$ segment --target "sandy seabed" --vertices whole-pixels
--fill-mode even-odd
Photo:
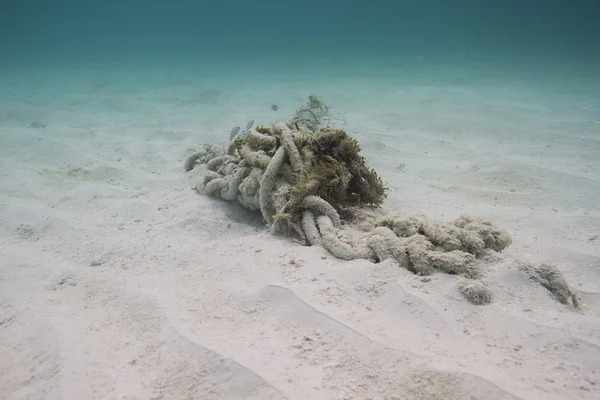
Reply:
[[[30,69],[4,70],[0,76],[0,399],[539,399],[600,399],[600,98],[600,81],[568,73],[523,73],[455,67],[442,72],[430,69],[332,74],[203,77],[185,72]],[[259,213],[253,214],[234,205],[196,194],[182,168],[189,149],[227,141],[230,129],[252,119],[265,125],[290,118],[300,99],[317,92],[331,107],[332,122],[356,136],[364,154],[391,190],[383,209],[424,214],[433,219],[452,220],[463,214],[485,217],[510,232],[514,242],[485,273],[495,297],[492,305],[473,306],[458,293],[455,277],[439,273],[422,279],[390,262],[339,261],[320,248],[299,246],[291,240],[268,235]],[[556,263],[580,298],[582,310],[558,303],[545,288],[523,276],[516,268],[523,263]]]

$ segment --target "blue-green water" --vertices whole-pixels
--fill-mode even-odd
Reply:
[[[218,65],[227,63],[294,66],[300,69],[313,68],[320,62],[328,65],[377,62],[386,59],[402,60],[423,57],[436,63],[481,60],[501,60],[517,63],[524,58],[530,61],[539,58],[560,60],[568,58],[573,62],[591,62],[598,56],[600,48],[600,3],[592,0],[503,0],[499,1],[453,0],[307,0],[301,1],[149,0],[145,1],[3,0],[0,12],[0,44],[2,64],[72,64],[124,62],[134,63]]]
[[[600,364],[600,42],[600,0],[297,0],[293,1],[161,0],[0,0],[0,399],[391,399],[598,399]],[[451,276],[418,277],[394,264],[335,260],[323,248],[299,246],[290,238],[270,236],[261,214],[191,190],[201,168],[185,175],[184,160],[207,144],[226,145],[233,127],[287,121],[310,93],[318,93],[331,108],[327,122],[344,129],[360,142],[362,153],[390,190],[381,210],[450,221],[462,215],[481,217],[509,232],[514,242],[502,255],[487,254],[482,265],[483,281],[493,293],[492,305],[468,305]],[[582,313],[553,300],[545,289],[517,272],[517,265],[556,264],[581,300]],[[339,238],[361,246],[368,234],[349,227]],[[435,223],[430,233],[446,232]]]

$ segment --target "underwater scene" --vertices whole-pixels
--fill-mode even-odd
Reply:
[[[344,0],[265,1],[213,0],[134,1],[3,0],[0,13],[0,400],[144,399],[453,400],[571,400],[600,398],[600,2],[589,0]]]

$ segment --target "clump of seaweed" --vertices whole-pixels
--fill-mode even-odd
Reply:
[[[308,96],[308,101],[297,109],[294,116],[289,122],[290,126],[294,128],[298,131],[306,130],[310,132],[316,132],[322,124],[324,117],[329,113],[329,108],[318,95],[313,94]]]
[[[306,196],[316,195],[328,202],[339,211],[343,207],[372,205],[377,206],[381,205],[387,196],[387,189],[376,172],[368,167],[365,159],[360,153],[361,149],[356,140],[352,138],[344,130],[325,128],[303,140],[299,149],[304,167],[298,172],[298,177],[289,190],[289,202],[284,211],[289,212],[294,212]]]
[[[517,267],[523,272],[527,274],[529,278],[541,284],[545,288],[550,291],[556,300],[563,304],[572,304],[575,308],[580,309],[580,303],[575,293],[570,288],[564,276],[560,271],[557,266],[548,264],[542,264],[537,266],[529,265],[524,265]]]
[[[306,103],[298,109],[291,120],[268,126],[249,124],[241,135],[238,128],[231,136],[228,148],[219,153],[210,147],[186,160],[186,171],[194,170],[196,177],[195,188],[199,193],[236,202],[251,210],[260,210],[264,220],[272,234],[296,236],[303,244],[322,246],[337,258],[346,260],[367,259],[376,262],[392,259],[401,266],[419,275],[429,275],[437,271],[464,276],[470,282],[483,276],[476,259],[487,251],[501,251],[510,245],[511,240],[508,234],[488,221],[464,216],[450,223],[433,221],[421,216],[405,216],[394,214],[377,218],[365,208],[379,207],[386,199],[388,190],[383,181],[362,155],[359,143],[344,130],[332,127],[323,127],[323,120],[330,108],[317,96],[311,95]],[[491,293],[472,296],[473,302],[482,304],[491,301]],[[362,221],[362,229],[348,231],[342,227]],[[481,289],[480,285],[472,284],[460,290],[471,293],[473,287]]]

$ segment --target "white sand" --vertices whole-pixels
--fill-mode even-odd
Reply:
[[[577,74],[543,74],[477,70],[464,67],[453,70],[381,71],[368,78],[361,71],[333,76],[223,76],[204,80],[185,72],[16,70],[0,74],[0,399],[12,399],[600,399],[600,110],[600,84]],[[514,243],[486,272],[495,299],[490,306],[472,306],[457,292],[456,277],[435,273],[429,282],[388,262],[376,265],[365,261],[344,262],[332,258],[323,249],[302,247],[284,238],[270,237],[261,224],[261,218],[226,202],[205,198],[192,191],[182,168],[188,148],[227,139],[230,128],[252,119],[265,124],[291,116],[299,98],[316,91],[330,103],[337,123],[358,137],[371,164],[391,188],[385,210],[399,209],[449,221],[463,213],[488,218],[511,233]],[[521,262],[556,262],[580,298],[583,312],[556,302],[546,289],[522,276],[515,267]],[[281,106],[277,113],[270,110],[271,102]],[[27,127],[37,121],[47,127]]]

